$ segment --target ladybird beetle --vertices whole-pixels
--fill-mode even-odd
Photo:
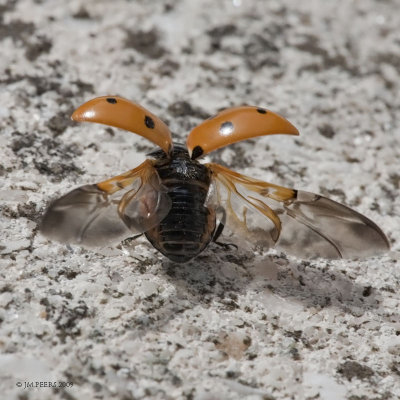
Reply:
[[[233,233],[240,231],[250,241],[270,247],[274,246],[283,251],[299,257],[349,258],[374,255],[389,250],[388,240],[380,228],[368,218],[345,206],[317,194],[283,187],[245,176],[214,163],[201,164],[198,158],[224,146],[253,137],[274,134],[299,135],[298,130],[289,122],[279,115],[263,108],[247,106],[226,109],[194,128],[188,135],[186,146],[172,142],[170,131],[164,122],[143,107],[121,97],[103,96],[89,101],[78,108],[72,115],[73,120],[100,123],[133,132],[144,137],[158,146],[141,165],[125,173],[99,183],[80,187],[54,201],[47,210],[42,220],[41,231],[45,236],[66,243],[75,243],[87,246],[100,246],[113,244],[134,234],[144,234],[155,248],[174,262],[186,262],[200,254],[211,241],[220,244],[217,240],[226,225]]]

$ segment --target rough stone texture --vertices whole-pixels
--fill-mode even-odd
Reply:
[[[400,17],[398,0],[278,1],[211,0],[193,1],[1,0],[0,5],[0,197],[1,201],[0,322],[0,398],[21,400],[44,399],[324,399],[379,400],[400,398],[400,199],[400,95]],[[364,261],[303,261],[280,254],[211,247],[189,265],[172,265],[141,239],[135,247],[108,248],[92,251],[50,242],[38,234],[38,221],[49,200],[79,185],[97,182],[138,165],[152,147],[142,138],[98,125],[75,125],[68,119],[73,109],[86,100],[104,94],[117,94],[139,102],[166,121],[180,142],[191,128],[218,110],[232,105],[253,104],[282,113],[302,131],[299,138],[272,136],[240,143],[216,153],[212,159],[240,172],[272,182],[319,193],[345,203],[372,218],[385,230],[392,244],[391,253]],[[26,382],[73,382],[73,387],[23,389]]]

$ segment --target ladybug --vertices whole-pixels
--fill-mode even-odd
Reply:
[[[189,134],[185,145],[173,143],[170,131],[164,122],[143,107],[124,98],[113,96],[106,96],[93,99],[80,106],[72,115],[73,120],[99,123],[123,129],[142,136],[158,146],[142,164],[129,171],[99,183],[81,186],[51,203],[44,215],[41,225],[41,232],[48,237],[64,243],[75,243],[85,246],[102,246],[114,244],[130,236],[143,234],[157,250],[174,262],[181,263],[189,261],[198,255],[212,242],[219,244],[218,239],[226,225],[234,233],[239,232],[255,244],[277,248],[292,255],[304,258],[322,257],[327,258],[354,258],[374,255],[389,250],[389,244],[385,234],[374,222],[354,210],[322,196],[304,191],[287,188],[242,175],[216,163],[199,163],[199,158],[217,149],[239,141],[259,136],[274,134],[300,135],[298,130],[283,117],[264,108],[245,106],[226,109],[194,128]]]

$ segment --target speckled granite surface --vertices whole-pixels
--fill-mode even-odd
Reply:
[[[400,131],[399,126],[400,6],[398,1],[246,1],[242,0],[166,1],[49,1],[2,0],[0,4],[0,197],[1,201],[0,322],[0,399],[9,399],[315,399],[383,400],[400,398],[400,223]],[[273,136],[241,143],[216,153],[210,158],[240,172],[278,184],[316,192],[345,203],[372,218],[385,230],[393,246],[387,255],[363,261],[303,261],[278,254],[209,247],[202,255],[187,265],[174,266],[142,240],[133,248],[108,248],[91,251],[50,242],[37,233],[37,223],[49,200],[79,185],[97,182],[138,165],[150,148],[147,141],[127,133],[97,125],[75,125],[69,119],[72,110],[87,99],[106,94],[117,94],[142,104],[168,123],[177,139],[182,142],[191,128],[219,109],[240,104],[260,105],[283,114],[301,130],[300,138]],[[30,385],[48,386],[55,383],[74,386],[24,388]]]

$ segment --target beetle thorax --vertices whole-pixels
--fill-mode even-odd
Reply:
[[[208,187],[210,180],[210,174],[207,167],[195,160],[191,159],[187,150],[182,144],[175,144],[172,152],[168,155],[161,150],[158,150],[149,154],[149,156],[155,158],[155,167],[157,170],[162,181],[172,179],[177,182],[181,181],[186,182],[190,181],[200,183]]]

